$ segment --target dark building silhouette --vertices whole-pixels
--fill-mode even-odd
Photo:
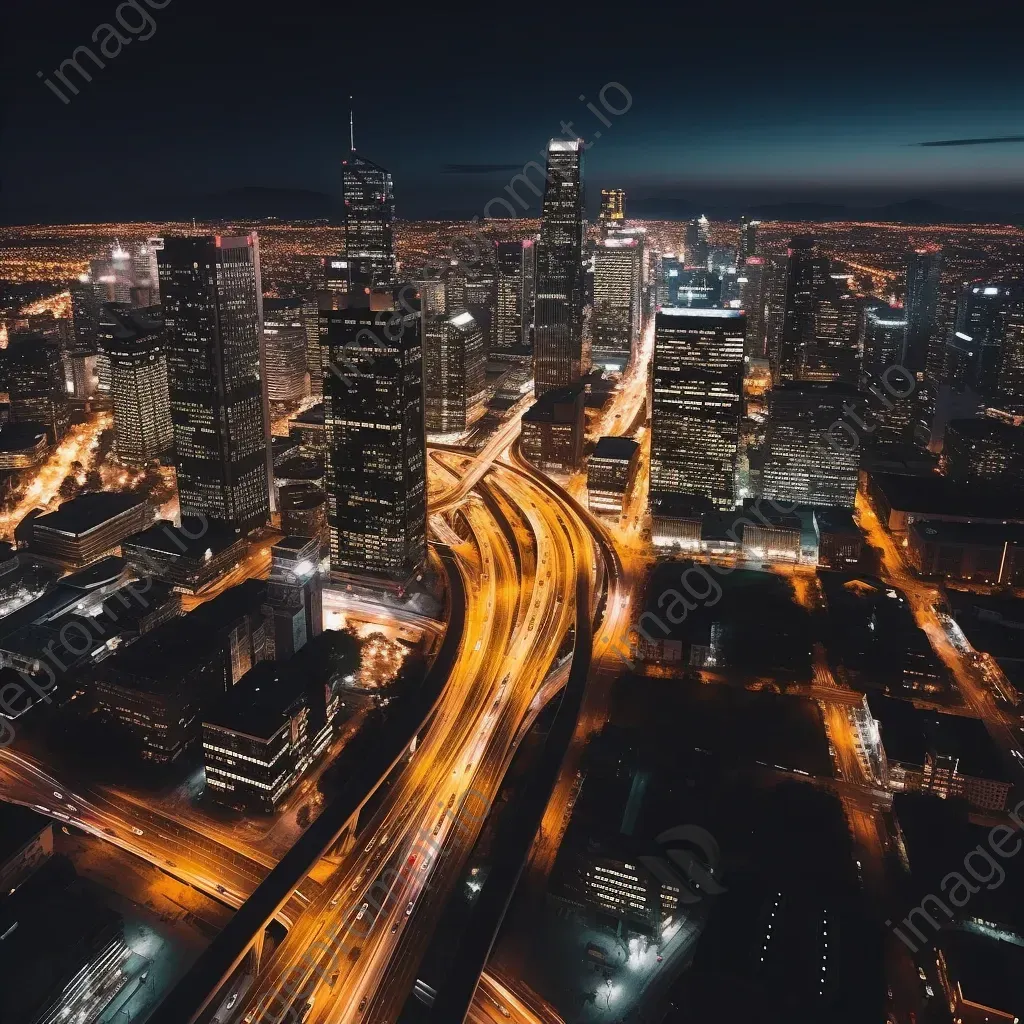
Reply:
[[[255,234],[235,237],[216,236],[168,238],[158,257],[161,293],[169,336],[168,365],[178,490],[183,515],[203,515],[226,523],[244,533],[269,522],[272,469],[269,439],[270,433],[262,340],[262,297],[258,240]]]

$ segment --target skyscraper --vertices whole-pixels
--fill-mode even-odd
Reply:
[[[747,314],[747,334],[746,338],[747,354],[754,358],[761,358],[764,354],[765,337],[764,322],[764,300],[763,289],[765,264],[763,258],[756,256],[750,256],[744,261],[737,280],[740,306]]]
[[[939,246],[931,246],[911,251],[907,257],[905,281],[906,294],[905,305],[906,332],[900,358],[903,366],[911,372],[924,372],[926,365],[929,343],[937,321],[942,263],[942,255]]]
[[[836,378],[848,375],[852,366],[856,317],[853,299],[838,287],[830,272],[830,261],[817,250],[812,235],[794,236],[787,251],[785,284],[781,328],[776,335],[774,348],[769,350],[773,376],[777,380]]]
[[[642,250],[636,238],[608,237],[599,242],[594,254],[594,299],[591,323],[594,361],[622,368],[629,362],[633,342],[640,331],[642,266],[641,262]]]
[[[33,423],[45,426],[51,443],[59,443],[67,430],[69,419],[66,385],[59,343],[36,334],[28,333],[13,336],[8,344],[7,355],[9,374],[10,418],[12,423]]]
[[[659,306],[675,306],[678,301],[678,293],[684,271],[683,262],[674,254],[663,254],[658,262],[659,268],[656,299]]]
[[[133,257],[134,299],[137,305],[145,306],[158,304],[160,300],[157,252],[163,248],[163,239],[157,236],[152,236],[136,250]]]
[[[880,376],[890,367],[899,365],[908,326],[908,321],[901,310],[886,306],[875,306],[865,309],[863,367],[864,371],[875,376]]]
[[[685,244],[685,265],[686,269],[707,270],[709,258],[709,223],[706,217],[702,216],[692,220],[686,225]]]
[[[1024,415],[1024,297],[1018,296],[1009,303],[1005,315],[1002,360],[999,377],[997,403],[1000,409],[1014,415]]]
[[[602,189],[601,194],[601,203],[599,217],[599,222],[603,230],[606,231],[622,225],[625,219],[625,191],[621,189]]]
[[[392,176],[383,167],[356,153],[353,135],[349,156],[343,161],[342,194],[344,207],[345,254],[360,276],[369,278],[373,286],[387,288],[394,282],[396,270],[393,243],[393,224],[395,212]]]
[[[542,210],[540,238],[537,249],[535,333],[535,392],[538,396],[549,390],[574,384],[581,376],[583,351],[583,270],[582,263],[583,231],[582,140],[551,139],[548,145],[546,179]]]
[[[739,310],[670,308],[656,315],[653,373],[652,445],[650,485],[652,504],[666,497],[704,497],[723,510],[736,506],[735,477],[739,447],[746,318]]]
[[[90,277],[97,290],[101,302],[114,302],[133,303],[132,291],[136,284],[134,261],[130,253],[118,244],[113,249],[109,258],[98,258],[90,261]]]
[[[463,432],[483,414],[485,397],[485,354],[482,331],[470,312],[464,311],[453,316],[443,314],[424,317],[423,328],[424,398],[426,430],[443,434]]]
[[[158,257],[161,296],[169,335],[168,364],[177,479],[182,515],[206,515],[243,533],[265,524],[269,520],[272,468],[262,333],[262,298],[258,238],[253,234],[239,237],[212,236],[168,238]]]
[[[321,336],[325,359],[324,404],[326,437],[326,480],[332,575],[341,580],[372,581],[401,591],[422,567],[426,552],[426,466],[424,420],[423,367],[419,309],[394,309],[390,315],[363,306],[321,311]],[[363,302],[378,298],[356,290],[350,300]]]
[[[762,478],[763,497],[774,500],[829,507],[853,507],[858,483],[859,453],[846,432],[838,431],[834,440],[831,432],[837,423],[853,422],[847,410],[861,417],[865,403],[854,385],[835,382],[825,383],[800,381],[780,383],[770,394],[766,454]]]
[[[739,244],[737,255],[737,264],[741,267],[752,257],[756,255],[757,249],[757,229],[760,225],[760,221],[750,219],[744,214],[741,218]]]
[[[264,320],[263,325],[267,395],[270,401],[290,402],[298,400],[306,394],[307,352],[306,324],[303,318],[302,301],[297,299],[264,299]]]
[[[531,353],[530,339],[533,311],[534,267],[536,247],[531,239],[508,243],[498,243],[496,248],[495,317],[491,354],[499,356],[519,355],[526,356]]]
[[[163,323],[153,315],[157,310],[134,309],[124,304],[111,303],[104,305],[100,329],[102,344],[110,362],[116,456],[121,462],[140,465],[150,462],[171,451],[174,441],[170,404],[167,360],[168,332]]]
[[[973,390],[987,401],[995,401],[1003,356],[1003,346],[1006,311],[1013,296],[1013,288],[997,282],[979,281],[964,287],[957,306],[956,337],[969,339],[970,355],[958,361],[958,366],[948,374],[949,382],[955,387],[962,385]]]

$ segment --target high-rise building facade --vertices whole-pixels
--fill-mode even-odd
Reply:
[[[343,162],[342,185],[344,213],[345,255],[350,264],[354,265],[361,277],[368,277],[374,286],[385,288],[394,283],[396,271],[393,241],[393,225],[395,213],[392,176],[389,171],[352,150]]]
[[[1024,415],[1024,297],[1018,296],[1008,303],[1004,318],[1002,361],[1000,369],[996,403],[1000,409],[1013,415]]]
[[[623,189],[602,189],[601,194],[601,202],[599,216],[599,223],[604,231],[621,226],[625,220],[625,198],[626,194]]]
[[[133,272],[136,304],[143,306],[156,305],[160,302],[157,253],[163,248],[163,239],[157,236],[152,236],[137,249],[133,257]]]
[[[660,311],[656,316],[653,373],[652,442],[650,472],[650,487],[652,503],[664,497],[704,497],[719,509],[732,509],[736,503],[735,480],[739,448],[746,316],[738,310],[672,308]]]
[[[658,275],[656,300],[659,306],[675,306],[678,301],[678,294],[684,272],[684,263],[674,254],[663,254],[658,262],[659,271]]]
[[[534,362],[535,392],[538,396],[549,390],[568,386],[579,380],[582,372],[583,346],[583,225],[582,140],[553,139],[548,143],[546,181],[542,210],[540,239],[537,247]]]
[[[504,356],[513,355],[528,356],[531,352],[531,330],[533,313],[535,260],[536,246],[532,239],[496,245],[495,317],[491,355]]]
[[[709,261],[710,251],[709,247],[710,241],[709,221],[703,216],[692,220],[686,226],[684,255],[686,269],[707,270]]]
[[[763,288],[765,261],[759,256],[750,256],[745,259],[738,276],[739,298],[740,308],[747,314],[747,355],[753,358],[761,358],[765,354],[764,301]]]
[[[633,343],[640,330],[642,267],[642,250],[636,238],[620,237],[607,237],[600,242],[594,251],[594,301],[591,321],[593,358],[595,362],[609,364],[621,368],[628,363]]]
[[[424,398],[426,431],[444,434],[463,432],[484,413],[485,392],[485,354],[482,331],[470,312],[464,311],[453,316],[442,314],[424,317],[423,328]]]
[[[1003,347],[1006,311],[1011,303],[1014,291],[1010,286],[997,282],[981,281],[965,285],[957,306],[956,336],[969,340],[966,347],[970,352],[947,377],[954,388],[960,383],[974,391],[987,401],[996,401],[1003,356]]]
[[[762,478],[763,497],[772,500],[828,507],[853,507],[858,483],[859,454],[847,431],[838,428],[837,424],[851,423],[850,410],[857,416],[865,403],[854,385],[844,383],[781,382],[770,394],[766,455]]]
[[[264,299],[264,314],[263,327],[267,394],[270,401],[287,402],[297,401],[307,394],[307,324],[303,316],[302,299]]]
[[[245,533],[269,521],[272,472],[269,417],[262,338],[262,298],[258,238],[253,234],[239,237],[213,236],[168,238],[158,257],[162,303],[169,335],[168,364],[177,482],[182,515],[204,515]]]
[[[106,304],[103,310],[100,329],[101,342],[110,362],[115,444],[115,453],[121,462],[136,465],[144,465],[170,452],[173,448],[174,436],[170,405],[167,354],[168,332],[162,320],[155,317],[156,309],[135,309],[123,304]]]
[[[402,590],[423,565],[426,553],[426,469],[421,321],[420,311],[395,310],[391,315],[365,308],[352,307],[321,312],[321,337],[326,361],[338,370],[324,375],[324,407],[326,438],[326,480],[332,573],[336,578],[375,582]]]
[[[930,246],[912,251],[907,256],[905,279],[905,293],[904,313],[906,321],[906,332],[901,354],[901,363],[908,370],[914,373],[925,371],[930,340],[937,324],[942,264],[942,253],[938,246]]]
[[[828,278],[829,262],[818,254],[812,237],[805,235],[793,238],[788,249],[782,326],[776,350],[771,354],[773,375],[776,380],[789,380],[798,379],[805,351],[815,344],[815,315],[821,290]]]
[[[737,265],[743,267],[749,259],[757,254],[757,231],[761,221],[751,220],[744,214],[741,219],[739,235],[739,244],[737,254]]]
[[[889,306],[875,306],[866,309],[864,315],[864,338],[863,367],[864,371],[875,376],[881,376],[888,368],[899,365],[907,332],[908,324],[904,311]]]
[[[59,443],[66,432],[69,422],[66,384],[59,342],[29,333],[16,335],[10,339],[7,351],[9,374],[10,420],[14,423],[32,423],[44,426],[52,444]]]

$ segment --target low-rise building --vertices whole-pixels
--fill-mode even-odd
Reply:
[[[1021,979],[1024,975],[1024,952],[1017,937],[1000,938],[960,928],[942,931],[937,937],[935,953],[939,979],[954,1021],[958,1024],[1017,1024],[1024,1001]]]
[[[846,508],[813,508],[813,523],[817,544],[819,565],[835,569],[849,569],[859,565],[864,545],[864,538],[855,521],[851,510]]]
[[[912,523],[908,528],[906,551],[910,562],[921,575],[978,583],[1020,586],[1024,580],[1024,525],[951,522],[923,520]]]
[[[159,520],[149,528],[126,538],[122,546],[124,555],[132,569],[139,574],[151,576],[168,583],[182,593],[194,594],[234,566],[248,553],[248,542],[229,528],[198,517],[185,516],[179,528],[168,520]]]
[[[802,521],[796,515],[782,513],[769,513],[764,516],[764,522],[744,523],[742,527],[742,552],[748,558],[775,561],[799,561],[801,552]]]
[[[930,791],[943,798],[961,797],[980,810],[998,811],[1005,809],[1012,782],[984,725],[979,719],[918,709],[910,702],[871,693],[867,699],[884,759],[882,781],[895,791]],[[862,742],[867,750],[875,736],[864,736]]]
[[[153,520],[153,507],[144,495],[96,492],[83,494],[61,504],[57,510],[40,516],[33,521],[30,547],[33,553],[57,561],[70,568],[81,567],[106,555],[120,553],[121,545],[126,538],[147,528]]]
[[[318,636],[287,662],[264,662],[254,668],[203,716],[203,752],[207,783],[214,798],[228,805],[270,813],[279,806],[315,759],[327,749],[341,721],[347,717],[339,697],[343,676],[354,668],[355,646],[345,635],[332,632]]]
[[[0,470],[8,471],[33,468],[42,462],[52,448],[52,443],[45,424],[32,422],[12,423],[7,422],[0,427]]]
[[[17,804],[0,803],[0,893],[6,894],[17,888],[43,864],[53,853],[53,824],[52,820]]]
[[[539,468],[561,472],[573,472],[581,466],[583,448],[585,391],[581,384],[547,391],[524,413],[521,423],[521,444],[523,455]]]
[[[940,464],[945,475],[954,480],[965,483],[994,482],[1004,485],[1011,483],[1018,488],[1024,487],[1024,427],[988,417],[951,420],[946,427]]]
[[[141,759],[162,765],[174,762],[199,741],[201,709],[215,703],[266,655],[266,633],[263,610],[267,583],[250,579],[186,615],[164,623],[95,667],[92,684],[97,709],[107,722],[123,730]]]
[[[1024,495],[1012,489],[984,483],[966,484],[940,475],[914,476],[870,472],[863,475],[866,495],[870,498],[883,525],[895,534],[905,534],[911,523],[920,520],[998,525],[1005,523],[1024,523]]]
[[[635,440],[623,437],[607,436],[600,438],[588,461],[587,483],[589,508],[594,513],[619,517],[624,513],[629,497],[634,489],[641,449]]]

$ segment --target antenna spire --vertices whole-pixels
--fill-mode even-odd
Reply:
[[[353,98],[350,94],[349,98],[350,114],[350,151],[354,153],[355,152],[354,139],[354,121]]]

